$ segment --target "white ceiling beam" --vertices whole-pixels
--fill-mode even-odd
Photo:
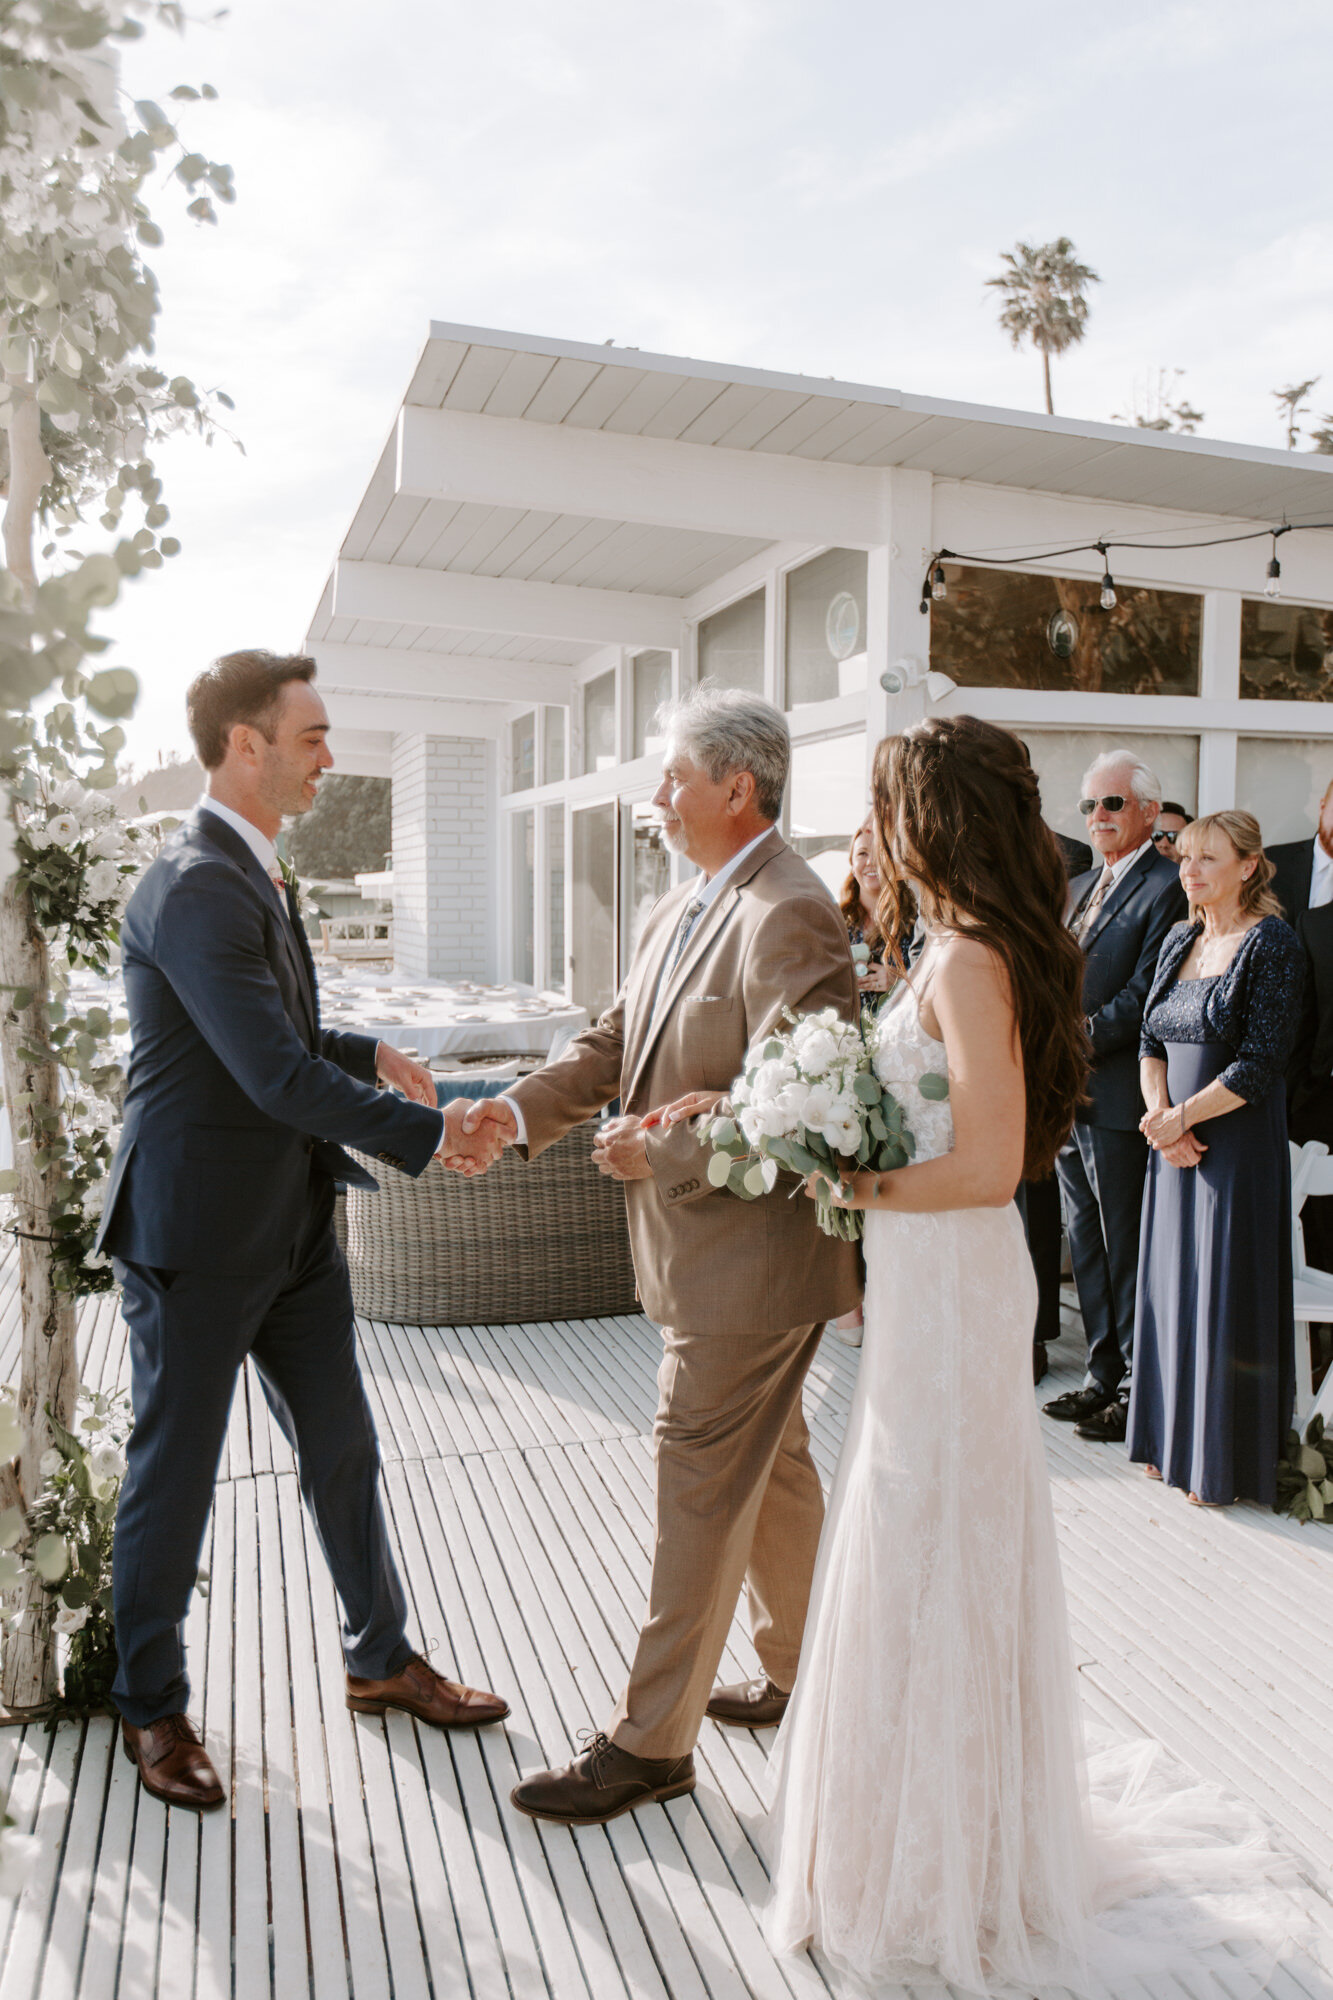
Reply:
[[[334,571],[334,616],[599,645],[618,644],[667,649],[679,648],[682,638],[682,600],[642,593],[494,578],[378,563],[339,560]]]
[[[569,665],[549,662],[515,662],[465,654],[429,653],[403,648],[364,646],[318,641],[308,648],[320,667],[320,691],[448,697],[463,700],[539,702],[569,706],[574,700],[577,687]]]
[[[888,539],[887,481],[883,470],[726,448],[407,405],[399,413],[397,491],[413,498],[494,505],[740,537],[871,548]]]
[[[332,727],[331,747],[337,759],[341,729],[493,739],[500,736],[506,715],[501,705],[380,694],[339,692],[325,687],[324,696]]]

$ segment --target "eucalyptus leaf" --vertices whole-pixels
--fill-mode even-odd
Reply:
[[[727,1185],[732,1169],[732,1159],[724,1152],[718,1151],[713,1153],[707,1164],[706,1175],[711,1185],[716,1188],[721,1188]]]
[[[947,1076],[933,1072],[927,1072],[918,1079],[918,1088],[921,1096],[929,1101],[936,1102],[946,1100],[949,1094],[949,1085]]]

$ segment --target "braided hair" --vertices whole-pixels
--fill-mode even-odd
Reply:
[[[1010,731],[968,715],[931,718],[906,732],[883,739],[876,750],[872,788],[881,877],[880,930],[889,941],[898,939],[907,878],[925,888],[946,923],[989,945],[1005,966],[1014,1006],[1027,1093],[1024,1179],[1047,1176],[1070,1131],[1085,1088],[1090,1054],[1082,1010],[1083,954],[1063,923],[1067,876],[1056,843],[1042,818],[1039,786],[1024,743]],[[895,941],[889,946],[900,973],[906,972]]]

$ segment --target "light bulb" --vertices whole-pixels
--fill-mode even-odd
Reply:
[[[944,571],[941,565],[937,564],[934,569],[931,584],[931,597],[937,600],[947,598],[947,585]]]
[[[1103,576],[1099,601],[1102,609],[1108,611],[1116,606],[1117,598],[1112,578],[1109,571]]]
[[[1271,599],[1277,599],[1280,595],[1280,564],[1274,553],[1267,567],[1267,580],[1265,586],[1265,595]]]

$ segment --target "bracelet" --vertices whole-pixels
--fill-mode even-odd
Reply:
[[[1182,1102],[1178,1107],[1180,1119],[1180,1132],[1179,1136],[1182,1140],[1186,1134],[1187,1128],[1185,1117],[1185,1102]]]

